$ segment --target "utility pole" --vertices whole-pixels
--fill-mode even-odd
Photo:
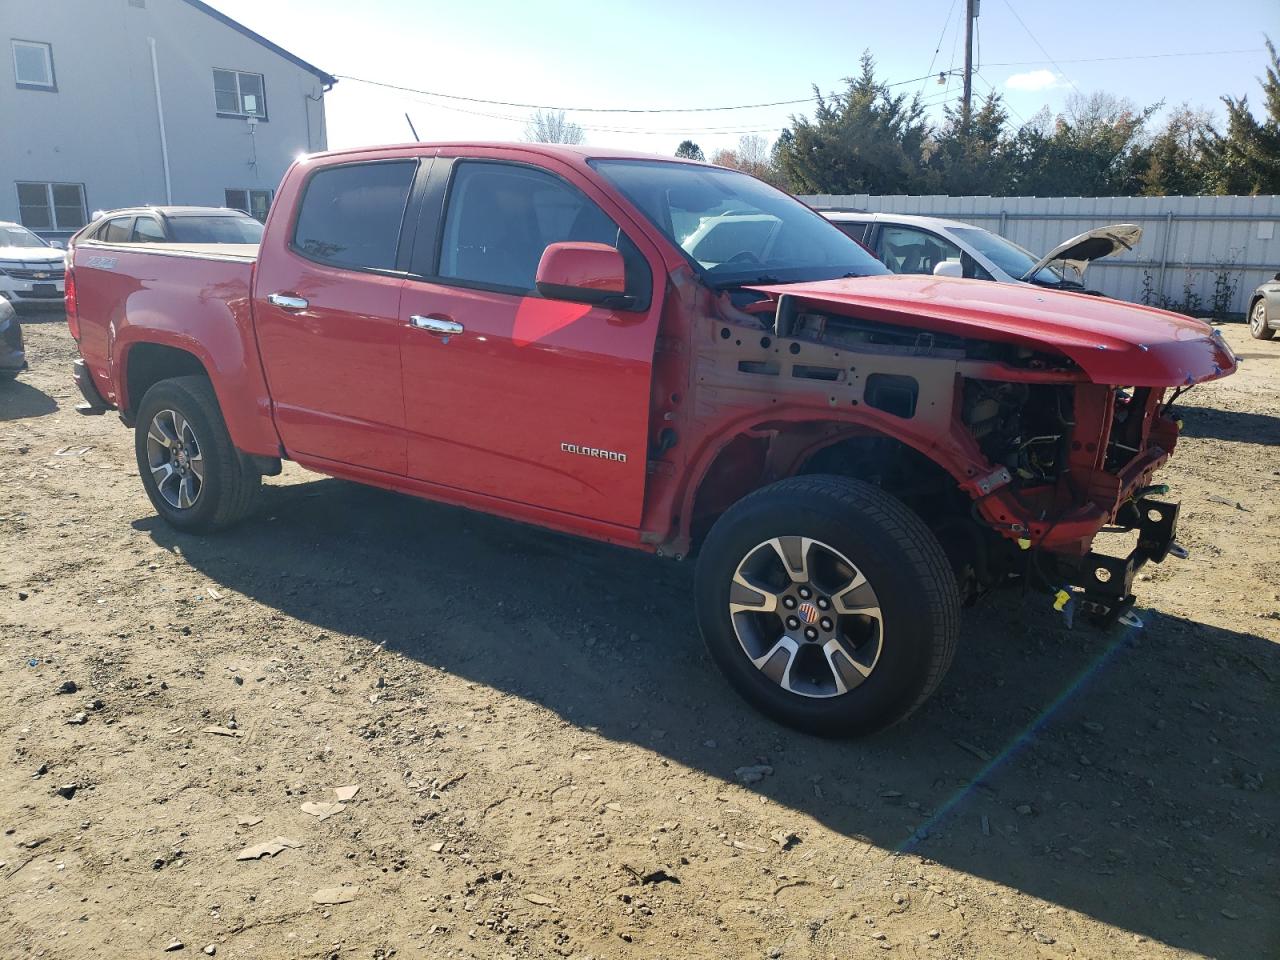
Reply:
[[[966,0],[965,35],[965,62],[963,84],[963,95],[962,114],[963,128],[967,134],[970,126],[972,98],[973,52],[974,24],[980,10],[980,0]]]

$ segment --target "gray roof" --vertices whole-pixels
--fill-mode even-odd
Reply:
[[[276,54],[313,74],[326,84],[330,86],[337,83],[337,78],[315,66],[305,61],[228,16],[199,0],[184,0],[190,5],[265,47]]]

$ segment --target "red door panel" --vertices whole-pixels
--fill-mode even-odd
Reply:
[[[651,370],[657,312],[632,315],[580,304],[408,280],[405,289],[401,315],[446,318],[462,325],[464,331],[448,337],[409,325],[403,328],[403,360],[409,476],[612,523],[638,527],[644,496]]]
[[[383,162],[375,155],[340,164],[303,165],[289,176],[270,219],[254,281],[254,313],[261,355],[279,435],[289,453],[355,465],[392,474],[405,474],[406,450],[400,352],[400,301],[404,280],[397,267],[402,254],[404,215],[418,166],[416,159],[402,157]]]
[[[292,257],[297,262],[261,265],[254,309],[263,364],[274,405],[277,428],[288,451],[400,474],[405,472],[404,404],[401,383],[399,310],[403,279],[339,270]],[[307,308],[293,311],[272,305],[265,297],[272,292],[306,299]]]

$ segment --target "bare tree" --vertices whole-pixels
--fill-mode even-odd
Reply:
[[[714,151],[710,158],[710,162],[715,165],[735,169],[740,169],[740,162],[737,152],[733,150],[721,148]]]
[[[741,169],[754,173],[762,169],[767,168],[770,162],[770,143],[764,138],[755,134],[741,136],[738,145],[736,152]]]
[[[538,109],[529,121],[524,133],[524,139],[529,142],[568,144],[582,144],[585,140],[584,130],[578,125],[568,120],[564,111],[544,110]]]

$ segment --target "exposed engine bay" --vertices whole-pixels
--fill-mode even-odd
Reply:
[[[886,321],[869,310],[831,310],[783,293],[775,299],[734,305],[713,346],[697,353],[701,397],[729,403],[737,390],[759,391],[765,377],[781,400],[816,401],[841,412],[848,425],[831,424],[798,445],[793,432],[761,433],[747,442],[760,446],[744,472],[837,472],[882,486],[925,518],[950,555],[964,593],[973,598],[1021,573],[1021,580],[1064,593],[1067,584],[1079,584],[1083,606],[1114,618],[1133,603],[1129,588],[1136,570],[1148,560],[1163,560],[1173,544],[1177,507],[1151,500],[1150,476],[1170,454],[1178,431],[1163,404],[1164,388],[1126,388],[1094,383],[1071,356],[1011,339],[984,339]],[[1139,530],[1141,547],[1119,560],[1092,553],[1093,538],[1103,530]]]

